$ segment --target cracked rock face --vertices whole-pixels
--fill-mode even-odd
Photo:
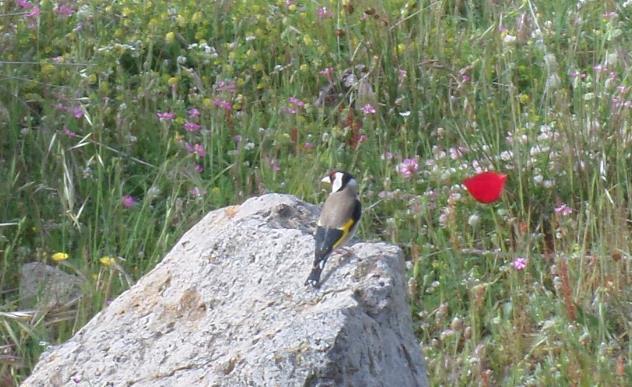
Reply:
[[[414,336],[405,291],[404,262],[399,248],[383,243],[357,243],[348,247],[349,254],[334,253],[326,265],[320,290],[302,286],[313,260],[313,230],[319,209],[288,195],[271,194],[250,199],[241,205],[213,211],[186,233],[160,264],[96,316],[70,340],[44,354],[24,386],[64,385],[99,386],[428,386],[424,363],[418,343]]]

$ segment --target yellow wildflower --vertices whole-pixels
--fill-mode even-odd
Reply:
[[[55,66],[49,63],[45,63],[41,65],[41,72],[44,77],[48,76],[55,72]]]
[[[520,93],[518,97],[521,104],[527,104],[530,100],[530,98],[528,94],[524,94]]]
[[[167,44],[171,44],[175,42],[176,36],[174,32],[168,32],[165,36],[165,41]]]
[[[69,255],[67,253],[63,252],[56,252],[51,256],[52,260],[56,262],[60,262],[68,259],[69,257]]]
[[[99,91],[104,94],[105,94],[109,93],[110,87],[109,88],[109,83],[106,81],[101,81],[99,84]]]
[[[199,40],[203,40],[206,36],[206,31],[205,31],[201,29],[195,33],[195,39]]]
[[[100,263],[104,266],[109,267],[115,264],[116,260],[115,257],[108,256],[104,256],[99,259]]]

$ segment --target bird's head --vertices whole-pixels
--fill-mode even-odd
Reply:
[[[331,184],[331,193],[333,193],[341,191],[348,187],[357,190],[357,182],[354,177],[350,174],[346,172],[342,171],[336,171],[334,170],[324,177],[322,178],[321,182]]]

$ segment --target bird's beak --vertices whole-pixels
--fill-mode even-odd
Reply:
[[[323,183],[331,184],[331,181],[329,176],[326,176],[322,178],[321,181]]]

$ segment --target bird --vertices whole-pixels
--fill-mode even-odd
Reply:
[[[305,284],[316,288],[320,287],[320,277],[328,258],[334,250],[340,247],[353,236],[358,226],[361,217],[362,207],[358,195],[358,183],[352,175],[343,171],[333,171],[321,179],[322,182],[331,184],[331,192],[322,207],[315,236],[315,253],[313,265]]]

